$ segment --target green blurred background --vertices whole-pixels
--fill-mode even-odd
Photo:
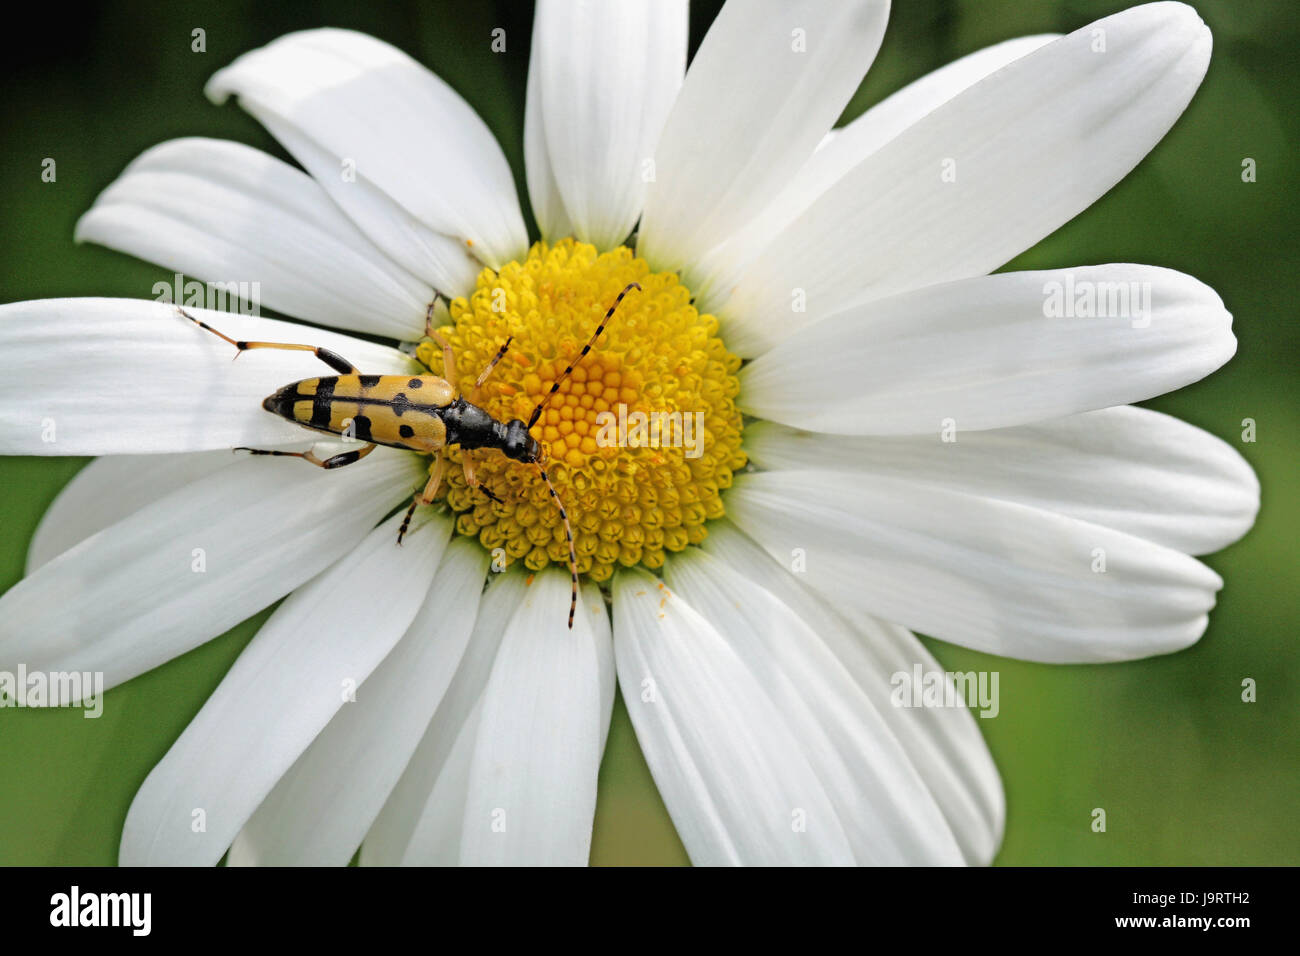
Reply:
[[[1099,203],[1008,267],[1042,268],[1123,260],[1180,268],[1215,287],[1234,314],[1239,355],[1210,379],[1150,403],[1228,440],[1255,466],[1264,488],[1260,522],[1244,541],[1207,560],[1227,581],[1204,640],[1184,653],[1127,665],[1060,667],[1011,662],[929,641],[948,669],[1001,671],[1001,714],[980,723],[1005,780],[1009,817],[1001,864],[1300,864],[1300,831],[1295,822],[1300,779],[1300,645],[1297,640],[1297,348],[1296,162],[1300,6],[1289,0],[1200,0],[1196,7],[1215,32],[1215,51],[1208,77],[1184,118],[1139,168]],[[125,3],[45,20],[44,34],[6,30],[0,301],[87,294],[150,298],[152,284],[173,271],[71,240],[75,219],[134,156],[161,140],[190,134],[238,139],[288,158],[264,131],[236,107],[214,108],[200,94],[206,78],[237,55],[292,30],[327,24],[364,30],[402,48],[438,72],[478,110],[503,144],[523,193],[522,124],[531,10],[527,3],[258,4]],[[79,711],[0,711],[0,864],[111,864],[131,797],[268,614],[264,612],[220,638],[108,694],[103,718],[85,721]],[[845,114],[846,121],[902,85],[960,55],[1017,35],[1074,29],[1127,5],[1113,0],[897,0],[879,59]],[[601,774],[592,861],[601,864],[678,864],[687,860],[643,762],[620,700]],[[20,580],[27,545],[44,509],[86,459],[0,459],[0,591]],[[719,5],[708,1],[692,6],[692,46],[697,45]],[[498,25],[507,30],[507,53],[492,54],[489,34]],[[1243,184],[1240,167],[1247,156],[1257,161],[1258,182]],[[207,53],[190,52],[191,29],[206,29]],[[1107,809],[1107,833],[1091,832],[1092,808]],[[39,178],[45,156],[59,163],[56,184]],[[1258,702],[1241,702],[1241,681],[1257,680]],[[1257,421],[1257,443],[1240,441],[1245,417]]]

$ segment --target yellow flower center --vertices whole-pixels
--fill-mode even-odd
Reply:
[[[559,388],[531,433],[543,446],[545,467],[571,519],[579,572],[601,582],[619,565],[660,568],[667,551],[678,551],[706,537],[706,521],[724,515],[721,493],[747,460],[741,446],[742,417],[736,406],[740,360],[725,349],[714,316],[699,313],[675,273],[654,273],[625,246],[599,255],[593,246],[567,239],[533,246],[525,259],[480,274],[473,295],[450,302],[450,322],[438,331],[452,345],[460,392],[473,402],[474,381],[510,335],[512,346],[479,393],[478,404],[499,420],[527,419],[586,343],[622,289],[636,281],[642,290],[629,292],[598,341]],[[516,462],[491,449],[473,452],[476,476],[502,503],[468,487],[460,463],[465,451],[452,447],[444,481],[445,501],[457,515],[457,532],[477,537],[485,547],[538,571],[550,563],[568,564],[568,552],[561,519],[534,467]],[[418,359],[435,374],[444,375],[441,349],[427,338],[418,346]]]

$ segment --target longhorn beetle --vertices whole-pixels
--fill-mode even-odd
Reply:
[[[449,343],[432,328],[432,303],[426,316],[426,334],[443,349],[445,379],[431,375],[366,375],[334,351],[312,345],[234,340],[180,308],[181,315],[237,348],[236,358],[245,350],[270,349],[309,351],[341,375],[300,380],[285,386],[263,400],[263,409],[314,431],[353,436],[366,443],[365,447],[320,459],[312,452],[289,452],[241,447],[234,450],[259,455],[298,457],[327,470],[358,462],[380,445],[437,455],[424,491],[415,495],[398,532],[398,545],[407,533],[416,505],[431,505],[442,480],[447,446],[460,445],[465,481],[494,501],[502,500],[481,484],[475,474],[474,451],[493,448],[512,460],[534,465],[559,513],[565,531],[572,592],[567,627],[573,627],[578,587],[576,552],[568,514],[546,472],[544,450],[529,433],[560,386],[592,348],[628,292],[642,287],[633,281],[621,291],[586,344],[534,408],[527,423],[517,419],[501,422],[480,406],[480,390],[507,351],[513,338],[509,336],[472,385],[469,399],[457,394],[454,356]]]

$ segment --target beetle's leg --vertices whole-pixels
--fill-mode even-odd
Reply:
[[[439,300],[437,294],[426,309],[425,335],[442,348],[444,365],[442,377],[459,391],[454,354],[449,342],[434,328],[434,313]]]
[[[423,505],[431,505],[439,488],[444,471],[446,462],[445,452],[439,449],[428,481],[424,490],[417,500]]]
[[[316,357],[336,371],[342,374],[359,374],[359,370],[343,357],[328,349],[310,345],[253,341],[241,341],[233,339],[178,307],[179,314],[237,348],[236,357],[244,351],[255,349],[270,349],[304,351],[312,352]]]
[[[454,355],[451,347],[447,340],[437,332],[430,329],[428,333],[430,338],[442,348],[444,361],[443,378],[452,385],[454,389],[459,390]]]
[[[462,449],[461,456],[463,470],[467,485],[472,489],[477,489],[494,502],[503,503],[501,499],[480,482],[476,473],[476,464],[473,452],[467,449]]]
[[[312,464],[328,470],[342,467],[360,461],[378,446],[372,443],[360,449],[340,453],[323,460],[316,456],[313,450],[298,453],[275,450],[255,449],[243,446],[235,448],[234,451],[246,451],[253,455],[264,455],[302,458]]]
[[[436,292],[433,299],[426,308],[425,335],[430,338],[434,338],[434,313],[439,301],[439,296]]]
[[[415,495],[407,511],[398,533],[399,546],[407,532],[415,510],[418,505],[431,505],[441,483],[445,465],[444,451],[440,449],[437,453],[430,477],[422,493]]]
[[[506,340],[478,377],[471,390],[470,401],[476,405],[481,405],[480,396],[480,390],[491,375],[508,350],[514,337],[509,335]]]

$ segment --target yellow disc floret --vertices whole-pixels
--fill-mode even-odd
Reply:
[[[554,244],[536,243],[525,259],[480,274],[473,295],[450,302],[450,324],[438,330],[452,345],[461,393],[474,402],[473,382],[510,335],[513,345],[476,398],[498,420],[528,419],[533,409],[579,353],[621,290],[634,281],[642,287],[625,297],[604,334],[555,394],[531,433],[544,448],[546,469],[571,518],[579,571],[598,581],[608,578],[617,564],[662,567],[666,551],[677,551],[706,537],[705,521],[723,516],[722,493],[746,459],[741,447],[742,417],[736,406],[740,360],[724,348],[714,316],[699,313],[675,273],[654,273],[625,246],[599,255],[593,246],[567,239]],[[461,534],[477,536],[484,546],[537,571],[549,563],[567,564],[568,555],[561,520],[534,468],[490,450],[472,452],[478,478],[502,503],[468,487],[461,466],[462,449],[449,448],[444,494]],[[419,359],[436,374],[444,375],[441,350],[427,338],[418,348]]]

